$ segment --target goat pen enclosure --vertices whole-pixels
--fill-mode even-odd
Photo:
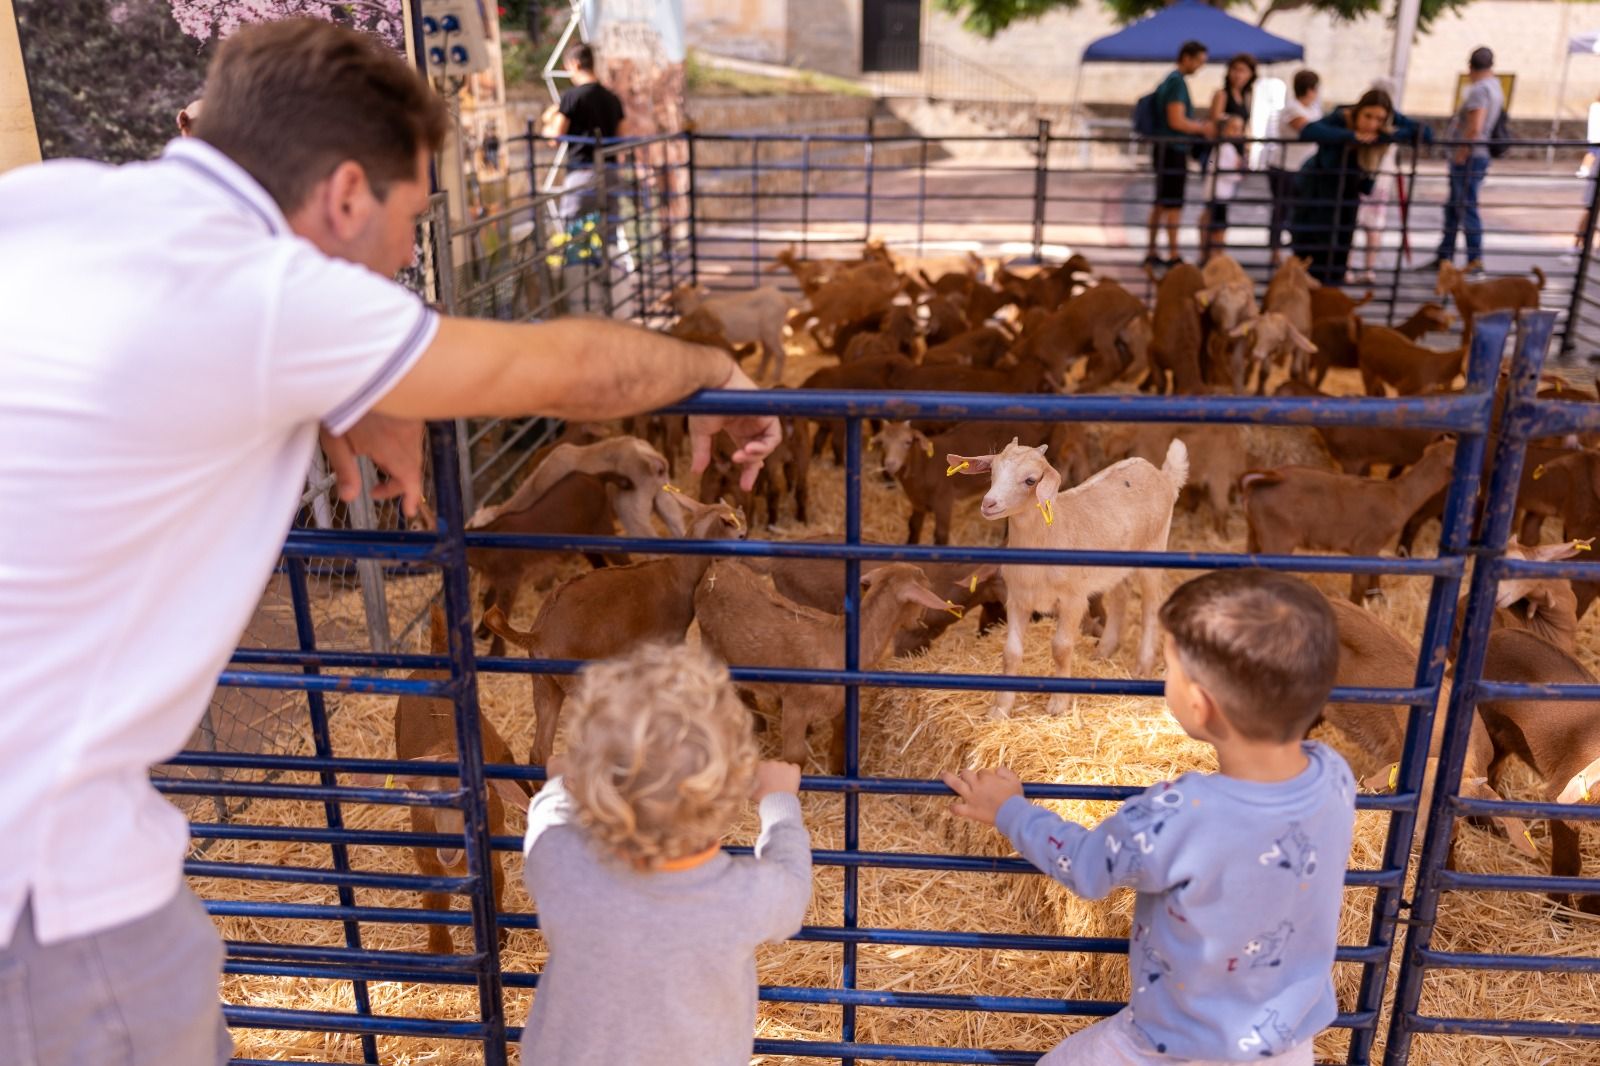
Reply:
[[[1509,322],[1481,319],[1464,392],[1406,400],[775,392],[702,395],[677,411],[765,411],[848,420],[846,463],[817,462],[810,523],[779,522],[786,540],[698,541],[496,536],[465,529],[472,508],[507,494],[550,425],[534,419],[431,426],[429,499],[438,506],[437,532],[405,532],[386,514],[369,530],[297,526],[267,599],[276,620],[223,674],[216,711],[243,693],[273,699],[285,725],[247,745],[198,741],[156,783],[190,810],[196,840],[188,872],[229,940],[224,993],[240,1062],[499,1063],[517,1060],[515,1042],[545,957],[535,906],[521,891],[516,822],[499,834],[487,824],[487,779],[542,780],[542,767],[483,764],[479,709],[520,755],[532,736],[527,675],[576,670],[578,663],[480,656],[465,551],[470,547],[836,558],[852,591],[863,560],[1059,563],[1157,567],[1167,589],[1199,570],[1259,565],[1301,573],[1332,593],[1349,573],[1384,573],[1390,584],[1376,611],[1420,649],[1411,688],[1340,691],[1350,703],[1409,706],[1407,741],[1393,790],[1361,796],[1336,970],[1341,1016],[1317,1046],[1324,1061],[1578,1063],[1592,1059],[1600,928],[1537,895],[1551,886],[1496,833],[1456,820],[1491,810],[1458,794],[1467,720],[1486,688],[1476,676],[1498,577],[1527,566],[1502,559],[1525,439],[1598,428],[1593,408],[1531,398],[1548,344],[1563,329],[1584,352],[1580,297],[1555,313],[1527,316],[1509,353],[1511,400],[1491,425]],[[849,593],[844,670],[735,669],[736,678],[845,686],[845,773],[806,775],[802,800],[818,860],[813,905],[799,937],[761,953],[757,1062],[1029,1063],[1071,1029],[1115,1011],[1128,994],[1124,962],[1131,901],[1078,902],[1010,854],[997,837],[959,828],[946,818],[941,769],[1006,761],[1022,773],[1030,794],[1090,822],[1145,785],[1211,763],[1163,714],[1160,679],[1138,677],[1131,656],[1078,660],[1082,678],[1050,681],[1040,632],[1020,678],[999,678],[1000,639],[962,622],[924,655],[863,670],[856,647],[858,595]],[[589,312],[660,325],[663,297],[685,280],[734,289],[756,282],[780,248],[844,256],[870,236],[912,253],[1087,257],[1109,275],[1134,278],[1140,173],[1112,164],[1115,197],[1090,180],[1097,170],[1051,168],[1105,152],[1099,143],[1014,139],[975,165],[952,146],[918,138],[913,152],[863,139],[675,137],[602,149],[592,201],[608,205],[595,241],[527,166],[528,186],[463,228],[433,218],[426,247],[445,309],[510,320]],[[1167,553],[1005,551],[992,527],[965,515],[947,547],[903,546],[904,502],[863,465],[862,422],[934,414],[942,418],[1109,422],[1398,425],[1454,431],[1461,440],[1436,553],[1405,559],[1246,555],[1237,515],[1224,535],[1182,515]],[[402,693],[451,701],[458,761],[396,761],[391,716]],[[987,692],[1080,693],[1080,715],[1054,719],[1029,703],[1009,722],[986,719]],[[356,574],[358,565],[380,573],[393,647],[373,647],[369,601],[354,578],[318,585],[315,573]],[[464,848],[465,876],[420,875],[413,848]],[[1469,577],[1462,675],[1446,678],[1445,654]],[[426,605],[441,599],[447,620],[447,652],[423,654]],[[461,833],[416,831],[408,808],[459,811]],[[1389,316],[1424,298],[1431,285],[1394,271]],[[465,928],[450,956],[423,952],[429,923]],[[1526,781],[1509,812],[1535,820],[1554,814]],[[1530,257],[1558,231],[1553,220],[1501,249]],[[1429,741],[1442,727],[1445,752],[1431,800]],[[1585,293],[1587,256],[1551,282]],[[460,898],[444,916],[418,908],[425,891]],[[422,773],[449,783],[420,790],[384,786]],[[1497,455],[1492,485],[1478,485],[1492,430]],[[495,907],[490,869],[505,870],[506,906]],[[1581,631],[1591,671],[1600,642],[1593,622]],[[756,826],[747,818],[729,844],[747,851]],[[1593,564],[1564,563],[1553,572],[1595,578]],[[1264,249],[1240,256],[1259,272]]]

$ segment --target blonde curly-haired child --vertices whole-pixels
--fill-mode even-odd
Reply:
[[[553,776],[530,806],[524,878],[550,949],[522,1040],[524,1066],[678,1066],[747,1066],[752,1051],[757,999],[755,948],[798,932],[811,894],[811,854],[798,800],[799,768],[787,763],[758,761],[749,713],[735,694],[726,669],[702,653],[685,647],[651,646],[587,667],[568,705],[571,715],[568,754],[550,765]],[[753,856],[730,856],[720,843],[748,797],[758,801],[762,829]]]

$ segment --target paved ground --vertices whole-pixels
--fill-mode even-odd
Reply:
[[[987,158],[945,159],[873,172],[870,198],[862,170],[812,173],[806,195],[749,195],[749,183],[727,178],[718,191],[704,190],[698,249],[702,273],[745,285],[767,280],[760,272],[778,250],[793,242],[816,256],[832,245],[852,249],[868,235],[931,253],[969,248],[985,255],[1030,255],[1039,241],[1048,259],[1082,251],[1103,271],[1127,283],[1144,284],[1137,267],[1146,243],[1145,221],[1153,191],[1150,171],[1118,158],[1100,159],[1094,169],[1081,169],[1076,153],[1052,152],[1052,172],[1041,178],[1032,161],[1011,145],[1001,145]],[[1587,185],[1566,168],[1504,161],[1497,163],[1482,193],[1488,267],[1495,274],[1526,273],[1537,264],[1548,274],[1544,305],[1566,313],[1572,305],[1576,259],[1563,257],[1582,218]],[[1404,227],[1397,203],[1391,205],[1376,264],[1380,276],[1373,311],[1402,319],[1417,304],[1433,297],[1433,278],[1410,268],[1433,257],[1448,189],[1442,162],[1424,161],[1419,167]],[[1263,278],[1267,269],[1265,177],[1251,174],[1231,211],[1230,250]],[[1600,282],[1586,288],[1593,306],[1581,306],[1574,337],[1578,364],[1600,354]],[[1191,257],[1197,247],[1202,181],[1193,174],[1180,242]],[[1035,202],[1043,195],[1043,225],[1035,232]]]

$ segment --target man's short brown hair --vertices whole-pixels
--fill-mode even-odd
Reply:
[[[445,140],[448,116],[444,103],[407,61],[373,36],[317,19],[291,19],[244,28],[223,43],[209,70],[195,134],[227,155],[254,177],[287,214],[301,206],[313,187],[347,159],[360,163],[376,196],[385,198],[390,182],[415,178],[419,150],[437,151]]]
[[[1210,572],[1187,582],[1173,592],[1161,609],[1160,618],[1186,671],[1213,697],[1232,726],[1249,739],[1286,742],[1303,738],[1320,713],[1333,686],[1339,662],[1340,647],[1336,620],[1324,596],[1309,584],[1290,575],[1255,569]]]

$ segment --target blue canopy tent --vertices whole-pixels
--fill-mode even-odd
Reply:
[[[1211,60],[1225,62],[1237,54],[1247,51],[1263,64],[1301,60],[1305,51],[1300,44],[1277,36],[1199,0],[1179,0],[1168,7],[1115,33],[1093,41],[1083,52],[1073,98],[1072,114],[1076,117],[1084,65],[1097,62],[1174,64],[1180,47],[1189,40],[1197,40],[1206,45]]]

